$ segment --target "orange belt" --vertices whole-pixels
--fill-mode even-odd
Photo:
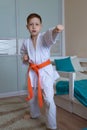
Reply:
[[[38,64],[31,63],[29,64],[28,73],[27,81],[28,83],[28,92],[29,94],[27,98],[26,99],[27,101],[31,99],[32,99],[33,95],[34,95],[32,87],[30,78],[29,73],[30,69],[31,69],[36,72],[36,73],[38,77],[38,96],[39,106],[42,107],[43,105],[42,93],[40,81],[39,69],[40,69],[50,64],[51,62],[52,61],[48,60],[42,63],[37,65]]]

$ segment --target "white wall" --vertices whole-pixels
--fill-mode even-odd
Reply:
[[[85,57],[86,59],[87,55],[87,0],[65,0],[65,36],[66,42],[65,40],[66,44],[66,55],[76,55],[80,57]]]

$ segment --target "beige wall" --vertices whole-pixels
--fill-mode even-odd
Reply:
[[[87,0],[64,0],[65,4],[65,43],[66,51],[66,55],[77,55],[78,57],[82,57],[86,58],[87,56]]]

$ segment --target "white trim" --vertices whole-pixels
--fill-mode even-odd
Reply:
[[[76,73],[69,73],[69,96],[70,100],[72,100],[73,102],[74,98],[74,82],[76,75]]]
[[[27,94],[27,90],[23,90],[19,91],[11,92],[2,93],[0,94],[0,98],[3,98],[16,96],[26,95]]]
[[[79,58],[80,62],[82,62],[87,63],[87,58]]]
[[[65,48],[65,8],[64,3],[65,5],[64,0],[62,0],[62,23],[64,26],[64,31],[62,33],[62,38],[61,39],[62,43],[62,47],[61,52],[62,50],[62,56],[65,56],[66,53]]]

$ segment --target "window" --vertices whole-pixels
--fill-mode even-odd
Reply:
[[[14,39],[11,39],[7,40],[0,40],[0,55],[4,55],[2,54],[7,55],[15,55],[16,53],[16,40]]]

